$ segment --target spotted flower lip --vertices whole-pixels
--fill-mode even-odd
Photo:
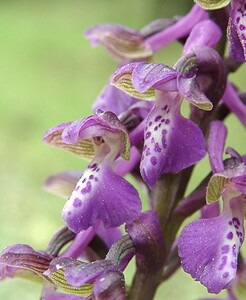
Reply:
[[[98,111],[96,115],[70,123],[60,131],[60,125],[57,126],[58,130],[58,134],[55,128],[49,131],[45,136],[45,141],[50,141],[61,149],[65,147],[72,152],[76,151],[82,145],[84,139],[94,147],[88,149],[94,154],[94,158],[84,171],[76,186],[64,207],[62,215],[71,230],[77,233],[95,225],[100,219],[106,228],[117,227],[137,217],[141,211],[141,202],[137,190],[128,182],[124,178],[113,171],[115,161],[120,155],[124,158],[128,160],[130,151],[129,137],[125,128],[116,116],[111,112],[106,112]],[[57,139],[53,142],[52,134]]]
[[[227,33],[230,45],[230,55],[236,59],[236,60],[244,62],[246,59],[246,19],[245,12],[246,10],[245,5],[245,1],[243,0],[232,0],[231,3],[231,8]]]
[[[179,249],[179,254],[183,268],[187,273],[207,287],[209,293],[219,293],[222,289],[229,288],[236,276],[237,266],[237,258],[244,239],[244,217],[246,213],[246,168],[244,164],[240,163],[229,168],[224,168],[222,156],[224,148],[226,135],[226,129],[224,125],[221,121],[214,121],[211,124],[208,142],[208,148],[211,166],[214,173],[210,179],[208,184],[206,197],[208,204],[217,201],[222,195],[223,203],[223,211],[221,215],[204,219],[197,220],[185,226],[180,236],[178,245]],[[220,135],[219,141],[215,138]]]

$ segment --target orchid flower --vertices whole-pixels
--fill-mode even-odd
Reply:
[[[208,13],[202,9],[198,5],[194,5],[191,11],[185,16],[181,18],[167,19],[163,19],[157,20],[149,24],[141,30],[139,31],[125,27],[119,24],[101,24],[93,26],[85,31],[84,36],[90,40],[93,47],[97,46],[100,42],[104,46],[113,57],[120,61],[130,61],[142,59],[147,59],[153,56],[153,54],[165,46],[174,41],[185,37],[189,34],[193,27],[201,21],[208,19]]]
[[[179,239],[179,254],[183,268],[187,272],[194,278],[206,286],[210,293],[219,293],[222,289],[229,288],[236,276],[237,266],[237,259],[239,251],[244,239],[244,218],[246,211],[246,167],[243,162],[239,162],[235,165],[224,167],[222,156],[226,134],[226,129],[221,121],[215,121],[211,124],[211,128],[208,143],[208,148],[211,165],[214,174],[208,183],[206,199],[208,204],[218,200],[222,195],[223,203],[223,211],[220,216],[197,220],[187,225],[183,230]]]
[[[129,159],[129,139],[126,130],[116,116],[111,112],[104,112],[100,111],[95,115],[84,119],[80,119],[72,123],[61,124],[48,131],[44,137],[44,142],[60,148],[63,148],[77,154],[81,154],[88,157],[94,157],[89,165],[84,171],[75,188],[68,200],[63,210],[63,217],[71,230],[77,233],[84,229],[94,225],[101,220],[106,228],[117,227],[126,222],[134,219],[141,213],[141,202],[135,188],[122,177],[116,174],[113,169],[116,160],[121,154],[125,159]]]
[[[129,94],[137,98],[155,101],[154,106],[146,118],[146,122],[144,144],[142,159],[140,167],[142,176],[145,182],[152,188],[159,177],[164,173],[172,172],[177,173],[186,168],[192,165],[203,158],[205,154],[205,143],[203,135],[200,129],[196,124],[182,116],[180,112],[182,97],[197,107],[203,110],[211,110],[213,106],[200,87],[196,79],[197,75],[193,70],[182,70],[184,62],[184,58],[194,55],[195,59],[200,60],[207,59],[203,53],[211,57],[218,62],[221,60],[216,52],[211,48],[221,38],[221,33],[217,25],[211,21],[204,21],[193,28],[185,45],[183,57],[177,62],[175,67],[181,71],[173,69],[163,64],[138,62],[128,64],[117,70],[112,79],[112,84]],[[211,35],[210,32],[215,32],[215,35]],[[200,34],[205,30],[205,34]]]
[[[195,0],[196,3],[205,9],[212,10],[222,8],[226,6],[231,2],[231,6],[227,31],[227,34],[230,46],[230,56],[239,61],[245,62],[246,58],[246,5],[245,0]]]

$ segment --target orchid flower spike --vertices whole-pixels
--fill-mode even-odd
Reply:
[[[134,187],[121,176],[116,174],[113,170],[115,164],[115,160],[121,155],[124,159],[129,159],[130,147],[128,134],[125,128],[113,112],[98,111],[97,114],[84,119],[80,119],[72,123],[67,123],[59,125],[49,130],[45,135],[43,139],[45,143],[70,151],[81,156],[93,158],[91,162],[84,171],[75,188],[65,205],[62,215],[68,226],[71,230],[77,233],[94,225],[99,221],[100,219],[106,228],[117,227],[126,222],[134,219],[141,213],[141,202],[138,193]]]

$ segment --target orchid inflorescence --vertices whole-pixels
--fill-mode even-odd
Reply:
[[[40,278],[43,285],[41,300],[60,299],[68,300],[85,299],[118,299],[143,300],[153,299],[158,285],[170,278],[180,266],[195,279],[205,286],[209,293],[219,294],[225,288],[228,293],[227,299],[243,299],[246,295],[246,263],[240,250],[244,240],[244,220],[246,212],[246,157],[231,148],[224,149],[228,129],[223,122],[231,112],[246,126],[245,93],[239,90],[230,80],[230,73],[235,71],[246,61],[246,2],[242,0],[223,1],[213,0],[197,0],[187,16],[156,20],[139,31],[116,24],[100,24],[86,30],[85,37],[90,40],[92,45],[102,44],[120,64],[93,105],[93,114],[75,121],[61,124],[49,129],[42,138],[44,143],[70,152],[89,161],[88,166],[82,171],[67,171],[51,176],[44,184],[44,189],[67,199],[61,215],[66,225],[58,230],[51,239],[45,251],[36,251],[30,245],[18,244],[8,247],[0,253],[0,279],[11,277],[22,277],[36,281]],[[182,54],[173,67],[155,61],[154,54],[176,40],[184,46]],[[186,189],[196,164],[204,158],[207,152],[209,157],[211,171],[190,194],[186,196]],[[136,260],[136,271],[131,285],[125,286],[124,271],[134,256]],[[147,199],[149,207],[144,212],[137,188],[124,177],[130,173]],[[182,101],[190,101],[189,118],[181,114]],[[201,216],[180,229],[185,219],[200,210]],[[228,42],[229,54],[224,53]],[[229,156],[224,160],[224,152]]]

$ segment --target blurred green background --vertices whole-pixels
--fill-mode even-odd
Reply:
[[[0,170],[1,193],[0,216],[0,249],[16,243],[30,244],[34,249],[45,249],[50,237],[63,223],[60,214],[65,201],[43,191],[41,187],[44,181],[49,175],[68,169],[81,170],[86,163],[66,153],[42,144],[42,136],[46,130],[57,124],[78,119],[91,113],[91,105],[117,65],[101,46],[95,49],[91,49],[88,41],[82,38],[83,31],[94,24],[105,22],[121,23],[127,26],[139,29],[156,18],[186,14],[192,5],[192,1],[117,0],[23,1],[0,0],[0,109],[1,123]],[[170,281],[159,289],[155,299],[197,299],[207,295],[206,289],[194,281],[186,274],[180,270]],[[0,299],[16,300],[21,299],[39,299],[40,286],[17,280],[4,281],[0,285]],[[234,116],[230,116],[227,121],[230,128],[227,144],[232,145],[241,153],[246,150],[242,138],[244,133],[243,128]],[[180,45],[174,44],[161,51],[156,59],[171,66],[178,58],[181,52]],[[207,173],[207,159],[198,166],[189,189]],[[244,66],[232,80],[243,89],[246,74]],[[126,277],[131,277],[132,269],[129,269]]]

